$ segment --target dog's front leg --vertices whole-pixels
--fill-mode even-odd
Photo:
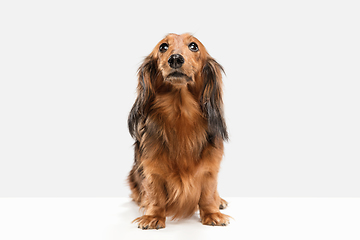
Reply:
[[[219,205],[222,199],[218,196],[217,189],[217,174],[214,172],[209,172],[204,175],[202,185],[202,189],[199,203],[200,215],[202,224],[206,225],[219,226],[226,226],[229,222],[229,216],[221,213],[219,210]]]
[[[141,206],[145,208],[145,215],[138,218],[133,221],[138,223],[138,227],[144,229],[156,229],[165,228],[165,224],[166,214],[165,210],[166,204],[166,194],[165,183],[163,179],[156,175],[152,175],[144,178],[142,182],[143,189],[145,194]]]

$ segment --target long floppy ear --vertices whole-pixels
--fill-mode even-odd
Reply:
[[[133,106],[129,114],[128,121],[128,125],[129,131],[132,137],[139,140],[140,135],[138,125],[146,118],[150,103],[154,96],[154,83],[158,74],[157,63],[155,59],[150,55],[144,59],[144,61],[138,70],[138,80],[137,93],[137,97]]]
[[[223,115],[222,88],[222,73],[224,70],[222,66],[213,59],[209,58],[205,64],[203,69],[202,74],[204,85],[200,100],[202,109],[208,121],[208,141],[213,142],[214,138],[218,136],[224,140],[228,140],[228,135],[225,121]]]

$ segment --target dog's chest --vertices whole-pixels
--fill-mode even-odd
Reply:
[[[154,106],[158,111],[157,121],[161,126],[163,140],[167,145],[172,154],[178,155],[181,154],[200,154],[203,145],[206,141],[207,132],[206,131],[207,126],[206,121],[201,112],[200,105],[196,102],[191,94],[186,90],[179,90],[156,97]]]

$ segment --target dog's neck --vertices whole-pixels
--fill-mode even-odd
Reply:
[[[176,118],[182,117],[189,118],[196,117],[191,115],[196,114],[198,114],[200,110],[200,106],[189,91],[186,85],[176,85],[172,87],[170,91],[159,97],[166,102],[163,102],[170,105],[162,105],[163,109],[168,108],[166,109],[171,109],[171,113],[169,117]]]

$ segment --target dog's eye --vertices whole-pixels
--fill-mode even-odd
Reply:
[[[191,51],[196,52],[199,50],[198,46],[195,42],[191,42],[188,46]]]
[[[162,43],[159,47],[159,51],[163,53],[167,51],[168,49],[168,44],[166,43]]]

